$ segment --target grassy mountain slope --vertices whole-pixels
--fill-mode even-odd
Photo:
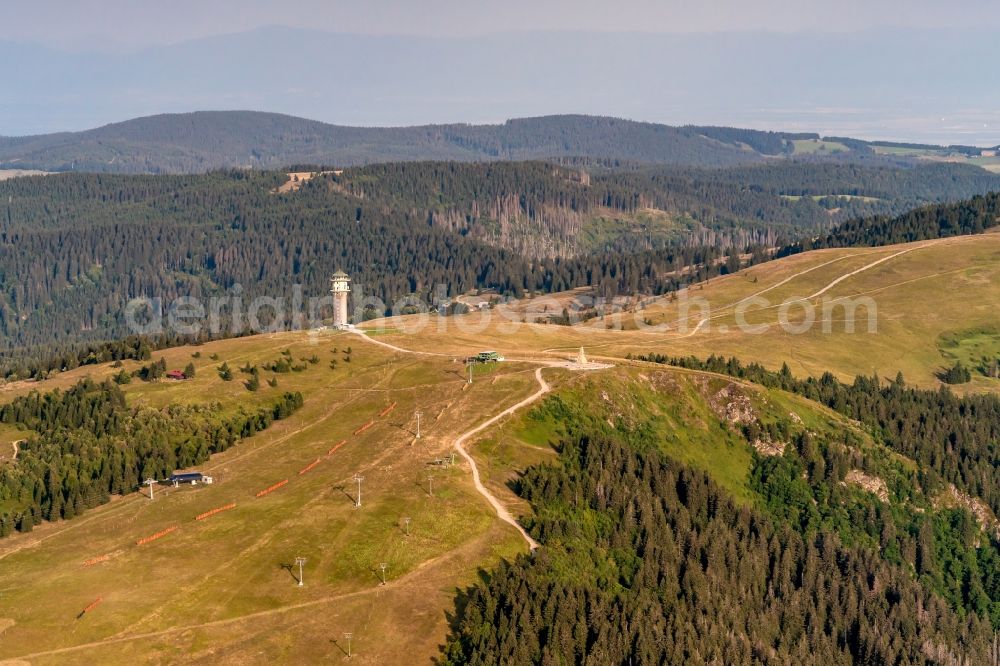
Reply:
[[[228,412],[265,403],[284,390],[302,391],[306,403],[296,414],[197,468],[215,477],[211,487],[156,487],[154,501],[135,493],[90,510],[73,520],[44,525],[0,544],[4,576],[20,573],[20,582],[4,578],[0,603],[0,659],[33,652],[32,663],[133,662],[137,659],[210,659],[237,662],[269,654],[275,659],[314,663],[342,656],[343,632],[354,631],[353,651],[384,662],[402,663],[414,655],[433,655],[447,630],[443,611],[450,603],[452,586],[473,579],[476,568],[520,549],[518,534],[494,519],[489,507],[474,491],[466,469],[428,464],[449,450],[451,439],[498,403],[514,402],[530,390],[534,381],[514,364],[470,389],[448,359],[429,361],[407,359],[341,335],[325,335],[318,345],[306,334],[250,338],[164,352],[169,368],[194,362],[198,376],[185,382],[134,382],[123,387],[129,404],[163,409],[172,404],[216,404]],[[270,363],[286,349],[295,360],[317,354],[322,362],[291,374],[262,371],[265,378],[277,378],[278,386],[247,392],[238,366]],[[47,391],[83,376],[108,377],[119,371],[107,365],[24,388]],[[298,555],[307,558],[304,587],[298,588],[290,565]],[[362,509],[353,509],[354,473],[364,475]],[[420,446],[412,446],[415,408],[424,409]],[[175,525],[179,529],[158,540],[138,547],[135,540]],[[239,377],[225,383],[214,370],[226,361]],[[231,502],[237,507],[199,522],[195,516]],[[288,485],[257,499],[256,492],[286,478]],[[387,562],[387,587],[378,586],[381,561]],[[78,620],[73,619],[99,596],[101,605]],[[361,435],[351,434],[371,417],[377,423]],[[426,474],[435,472],[433,496],[429,495]],[[409,538],[404,533],[403,517],[411,518]],[[23,390],[10,386],[5,401]],[[377,417],[390,404],[397,405],[389,415]],[[148,637],[112,640],[119,634]],[[305,473],[298,473],[316,460],[322,461]],[[348,442],[328,456],[341,439]],[[94,641],[107,643],[75,649]]]
[[[401,355],[345,335],[297,333],[230,340],[164,351],[168,367],[194,362],[198,375],[187,382],[134,382],[123,387],[130,405],[217,404],[223,410],[266,402],[274,391],[301,390],[306,403],[299,412],[201,466],[217,483],[199,488],[158,489],[152,502],[138,491],[69,521],[47,524],[1,541],[0,658],[25,658],[34,663],[134,663],[136,659],[178,659],[318,661],[341,658],[346,650],[344,632],[353,632],[352,651],[360,658],[382,663],[411,662],[433,656],[445,640],[455,587],[474,584],[478,567],[491,567],[525,549],[516,532],[499,521],[473,489],[468,467],[429,464],[448,453],[455,436],[534,390],[529,364],[507,362],[468,386],[450,358]],[[890,453],[867,432],[802,397],[706,373],[634,364],[589,374],[545,370],[555,395],[483,432],[472,443],[487,486],[518,514],[530,509],[508,486],[526,466],[556,461],[550,444],[584,430],[616,438],[706,473],[740,507],[765,512],[785,476],[760,474],[776,458],[756,453],[750,429],[755,423],[769,443],[786,446],[789,464],[798,464],[793,442],[808,432],[816,447],[848,465],[833,475],[862,470],[831,494],[822,494],[823,476],[814,476],[823,510],[948,518],[950,509],[919,489],[911,462]],[[213,370],[219,365],[266,364],[287,349],[294,359],[316,354],[322,362],[293,373],[262,372],[280,384],[250,394],[239,381],[223,382]],[[119,370],[103,365],[70,371],[46,381],[8,386],[3,401],[30,391],[66,387],[84,375],[109,378]],[[928,602],[939,616],[937,643],[978,654],[978,636],[961,647],[952,644],[954,619],[940,601]],[[561,542],[547,541],[543,561],[573,567],[575,542],[569,533]],[[622,564],[620,548],[576,572],[581,583]],[[963,523],[954,533],[968,547],[983,535],[980,525]],[[846,529],[844,539],[864,549],[879,537]],[[362,509],[352,508],[355,472],[364,476]],[[297,588],[292,561],[306,556],[305,587]],[[287,477],[290,483],[264,498],[254,498],[255,492]],[[140,547],[135,540],[176,525],[179,529]],[[535,503],[539,521],[549,524],[558,509]],[[413,440],[413,410],[423,411],[422,440]],[[229,502],[236,507],[199,522],[193,517]],[[351,434],[372,416],[376,424],[364,433]],[[387,586],[380,586],[380,562],[387,562]],[[435,473],[433,496],[428,492],[427,472]],[[888,484],[888,494],[881,500],[877,480]],[[397,406],[383,418],[376,416],[392,403]],[[402,518],[412,518],[407,537]],[[352,346],[350,364],[341,359]],[[487,331],[477,343],[492,341]],[[98,598],[100,603],[75,619]]]
[[[721,353],[757,359],[776,369],[786,360],[797,374],[811,375],[832,369],[843,378],[875,372],[888,378],[901,371],[908,380],[924,386],[939,386],[938,375],[958,359],[975,368],[1000,355],[1000,337],[996,332],[997,273],[1000,269],[1000,234],[988,233],[980,236],[962,237],[865,250],[823,250],[761,266],[711,282],[690,296],[706,299],[711,305],[711,321],[689,338],[676,333],[665,338],[673,353]],[[788,328],[779,325],[781,302],[804,297],[817,307],[817,318],[821,321],[824,298],[829,308],[829,333],[824,333],[822,323],[799,335],[793,331],[804,317],[801,307],[788,307]],[[765,290],[763,301],[745,307],[745,321],[752,326],[767,326],[766,334],[739,331],[734,304]],[[683,319],[676,303],[663,303],[646,313],[656,323]],[[836,298],[870,298],[878,315],[870,334],[867,308],[847,309]],[[998,380],[976,371],[971,385],[960,389],[1000,391]],[[703,316],[694,307],[687,321],[689,332]],[[636,350],[653,344],[637,338]]]
[[[972,382],[957,389],[1000,392],[1000,381],[978,370],[1000,353],[995,304],[1000,300],[1000,233],[993,232],[886,247],[829,249],[802,253],[723,276],[686,290],[678,300],[669,295],[649,302],[642,309],[588,319],[573,327],[523,322],[524,318],[546,321],[545,306],[560,312],[568,301],[556,298],[523,303],[507,314],[498,310],[488,324],[480,324],[476,313],[440,323],[440,336],[463,350],[474,351],[477,343],[471,332],[486,328],[499,349],[567,356],[584,346],[590,355],[665,353],[672,356],[720,354],[760,362],[775,370],[787,361],[797,375],[808,376],[830,371],[846,381],[861,373],[892,377],[901,370],[909,383],[924,387],[940,387],[939,373],[960,359],[974,369]],[[783,303],[804,299],[815,307],[816,324],[803,333],[794,332],[805,316],[801,305],[786,305],[787,330],[779,322]],[[870,334],[867,311],[861,306],[848,318],[841,298],[873,298],[878,317]],[[386,325],[403,332],[420,324],[403,319],[387,319]],[[830,304],[829,333],[823,331],[823,300]],[[738,305],[743,302],[743,318],[751,328],[743,332],[737,324]],[[429,349],[440,342],[420,336],[414,342]],[[512,328],[511,317],[523,323]],[[747,301],[756,295],[767,301]]]

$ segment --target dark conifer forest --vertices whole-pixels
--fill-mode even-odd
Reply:
[[[989,663],[995,655],[994,634],[988,619],[955,611],[911,576],[904,566],[891,563],[865,545],[846,545],[838,534],[824,527],[808,533],[754,508],[736,504],[705,475],[661,456],[652,441],[638,448],[618,441],[582,436],[562,442],[559,463],[530,468],[518,485],[536,514],[530,529],[543,546],[534,554],[503,563],[459,598],[455,628],[444,650],[444,664],[660,664],[665,663],[858,664]]]
[[[813,249],[837,247],[880,246],[955,236],[981,233],[1000,225],[1000,193],[994,192],[959,203],[921,207],[896,217],[879,216],[848,221],[838,226],[828,234],[783,248],[780,255]]]
[[[873,440],[906,457],[898,459],[867,446],[852,428],[823,433],[802,429],[789,420],[745,423],[739,427],[748,444],[759,440],[788,442],[782,454],[755,454],[750,474],[751,502],[737,501],[706,474],[664,456],[660,442],[643,423],[611,426],[585,406],[553,397],[532,413],[532,418],[559,423],[558,461],[529,467],[512,485],[533,507],[525,523],[541,547],[531,555],[504,562],[458,596],[451,635],[443,650],[445,664],[591,663],[595,664],[680,663],[854,664],[997,663],[1000,620],[1000,532],[970,510],[979,499],[997,509],[997,434],[1000,427],[1000,398],[908,389],[900,376],[891,381],[862,377],[846,385],[829,376],[804,380],[732,359],[670,358],[655,354],[637,359],[726,375],[814,399],[859,423]],[[850,489],[850,474],[885,479],[884,496]],[[927,499],[947,494],[950,485],[958,496],[972,497],[965,506],[944,506]]]

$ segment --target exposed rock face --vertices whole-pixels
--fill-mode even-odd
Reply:
[[[757,422],[758,418],[750,399],[737,385],[731,383],[710,398],[710,405],[719,417],[735,425],[743,425]]]
[[[783,455],[786,445],[784,442],[775,442],[767,441],[759,438],[751,443],[755,450],[760,454],[764,456],[778,456]]]
[[[759,422],[758,415],[749,396],[740,386],[734,383],[730,383],[725,387],[709,397],[709,403],[712,410],[721,418],[730,424],[736,426],[751,425]],[[774,442],[764,438],[758,437],[749,442],[759,454],[766,456],[775,456],[782,455],[787,444],[783,442]]]
[[[884,480],[878,477],[870,475],[858,469],[852,469],[847,473],[844,484],[856,485],[869,492],[875,494],[880,501],[887,503],[889,502],[889,495],[887,485]]]
[[[982,528],[1000,540],[1000,522],[986,504],[981,500],[958,490],[953,484],[949,484],[948,489],[936,504],[948,506],[958,506],[966,508],[976,519]]]

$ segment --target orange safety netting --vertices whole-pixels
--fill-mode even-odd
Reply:
[[[145,544],[162,537],[178,529],[178,526],[172,526],[154,534],[140,539],[136,541],[136,545],[141,545]]]
[[[256,493],[256,497],[262,497],[280,488],[288,483],[288,480],[286,479]]]
[[[223,506],[207,511],[196,516],[194,520],[202,520],[222,512],[235,508],[236,504],[234,503],[230,503]]]
[[[99,597],[96,599],[84,609],[81,615],[91,611],[97,607],[103,600],[103,597]]]
[[[302,475],[308,472],[317,466],[321,461],[318,457],[316,460],[305,467],[299,471],[299,475]]]

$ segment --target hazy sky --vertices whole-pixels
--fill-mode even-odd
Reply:
[[[674,0],[298,0],[294,2],[259,0],[33,0],[26,2],[4,2],[0,11],[0,40],[40,43],[61,48],[115,49],[176,42],[211,35],[243,31],[266,25],[287,25],[328,31],[456,36],[480,33],[523,30],[690,32],[751,30],[802,31],[851,31],[877,28],[1000,27],[1000,1],[987,0]]]
[[[589,113],[676,124],[718,124],[876,138],[995,145],[1000,139],[1000,92],[991,73],[1000,59],[1000,0],[284,0],[0,0],[0,62],[9,63],[0,86],[0,135],[20,135],[89,128],[142,115],[199,110],[242,109],[278,112],[349,125],[403,125],[450,122],[500,122],[508,118],[557,113]]]

